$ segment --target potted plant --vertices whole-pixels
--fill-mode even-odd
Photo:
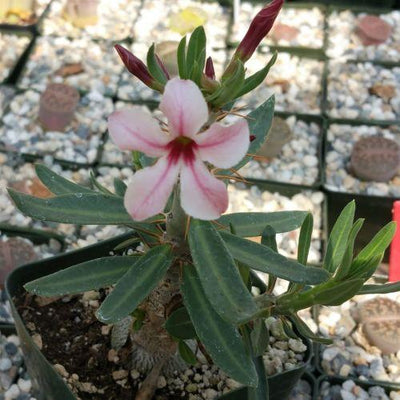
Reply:
[[[167,376],[187,363],[196,365],[201,360],[222,371],[241,387],[223,395],[226,399],[284,399],[303,370],[297,369],[267,378],[263,355],[270,342],[268,323],[274,323],[279,336],[291,338],[300,336],[320,341],[298,316],[298,311],[317,304],[336,305],[365,290],[363,286],[379,264],[395,230],[394,224],[389,224],[354,258],[353,253],[354,240],[364,221],[353,222],[355,208],[354,201],[344,208],[331,234],[322,267],[307,266],[313,216],[304,212],[222,214],[229,204],[224,180],[241,179],[237,170],[248,161],[265,140],[273,115],[273,99],[268,100],[247,116],[228,126],[218,123],[228,113],[239,114],[233,106],[235,99],[257,87],[265,78],[272,63],[250,77],[245,77],[244,65],[272,25],[282,5],[283,0],[275,0],[257,15],[233,56],[220,81],[216,80],[211,59],[205,56],[206,40],[203,27],[196,28],[187,44],[184,37],[178,47],[177,56],[179,76],[172,79],[151,46],[149,50],[146,65],[121,46],[115,46],[128,70],[150,87],[163,93],[160,109],[169,121],[159,124],[137,108],[118,110],[109,117],[109,133],[120,149],[132,151],[136,173],[127,187],[121,180],[115,180],[115,191],[111,192],[95,181],[93,190],[66,180],[39,164],[36,174],[55,197],[40,199],[10,189],[10,194],[18,208],[31,217],[64,223],[126,225],[135,233],[60,257],[24,267],[9,276],[7,285],[17,326],[26,354],[28,367],[42,399],[77,399],[84,392],[94,393],[92,398],[118,398],[153,399],[161,372]],[[111,344],[117,349],[129,344],[129,364],[143,374],[143,381],[129,392],[116,397],[117,390],[97,387],[89,382],[80,380],[84,371],[66,371],[58,364],[59,376],[38,349],[43,346],[42,338],[35,335],[34,345],[26,327],[36,325],[31,321],[24,326],[21,319],[39,316],[35,323],[46,320],[40,310],[32,312],[37,296],[62,298],[63,313],[47,308],[48,328],[61,321],[79,333],[67,343],[59,342],[65,328],[56,333],[51,349],[74,355],[75,344],[85,335],[84,323],[90,310],[77,316],[76,311],[84,303],[70,296],[88,291],[97,318],[101,323],[112,325]],[[279,255],[274,235],[301,227],[297,261]],[[115,352],[98,353],[103,344],[97,342],[86,351],[92,355],[89,364],[99,366],[115,361]],[[274,295],[273,290],[278,277],[290,282],[287,293]],[[118,370],[115,387],[121,390],[128,379],[129,371]],[[269,274],[268,284],[262,283],[255,271]],[[398,286],[388,285],[378,290],[397,290]],[[261,244],[245,239],[261,236]],[[90,327],[96,326],[103,332],[99,322],[90,321]]]

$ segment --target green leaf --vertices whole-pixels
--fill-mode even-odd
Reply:
[[[337,268],[341,263],[345,253],[349,236],[353,223],[355,211],[355,204],[354,200],[344,208],[333,227],[328,241],[326,253],[323,263],[325,269],[331,273],[335,272]]]
[[[252,268],[278,277],[293,282],[312,285],[325,281],[329,278],[329,274],[324,270],[320,268],[304,266],[295,261],[288,259],[265,246],[230,234],[225,232],[220,232],[220,234],[234,258],[244,263]]]
[[[333,343],[332,339],[323,338],[317,335],[313,332],[311,330],[305,322],[297,315],[292,314],[289,317],[290,320],[297,329],[300,334],[301,335],[315,342],[328,345]]]
[[[243,237],[248,237],[261,236],[267,224],[277,233],[282,233],[292,231],[300,227],[305,219],[307,212],[301,211],[284,211],[282,212],[261,213],[261,212],[242,213],[226,214],[220,217],[217,221],[217,227],[228,230],[230,225],[232,225],[235,231],[235,235]]]
[[[356,238],[364,222],[364,219],[358,219],[354,224],[351,230],[349,235],[347,247],[341,264],[338,268],[334,279],[338,281],[343,280],[346,278],[350,270],[353,259],[354,250],[354,246]]]
[[[215,363],[218,366],[228,375],[237,381],[245,385],[256,386],[258,382],[256,370],[249,354],[247,354],[243,341],[236,327],[222,319],[216,312],[208,300],[203,290],[200,280],[192,266],[188,265],[183,268],[183,283],[181,288],[185,305],[188,311],[198,336]]]
[[[50,221],[75,224],[89,224],[102,225],[135,224],[130,216],[125,209],[122,198],[96,193],[79,192],[71,194],[67,194],[51,198],[43,199],[28,195],[9,189],[9,193],[19,210],[30,217],[44,221]]]
[[[384,253],[380,253],[363,262],[361,262],[356,265],[352,264],[350,271],[346,279],[355,278],[361,278],[366,281],[373,275],[378,267],[381,263],[384,255]]]
[[[244,284],[234,261],[221,238],[211,222],[198,220],[193,219],[191,223],[189,233],[189,245],[193,261],[207,297],[215,309],[221,317],[230,322],[237,323],[247,320],[257,311],[256,305],[251,295]]]
[[[96,313],[99,321],[110,324],[119,321],[136,309],[139,304],[143,301],[158,284],[161,281],[171,264],[173,259],[170,246],[166,245],[163,245],[153,248],[140,258],[118,281],[114,289],[106,298]]]
[[[155,53],[155,47],[154,42],[149,49],[147,53],[147,66],[152,77],[156,79],[159,82],[164,85],[167,83],[167,77],[166,77],[164,72],[160,66],[156,58]]]
[[[184,36],[181,40],[178,46],[177,53],[177,61],[178,65],[179,75],[181,79],[187,79],[188,74],[186,62],[186,36]]]
[[[192,72],[195,62],[197,62],[201,71],[204,67],[205,58],[206,38],[204,29],[201,25],[193,31],[189,40],[187,52],[186,61],[187,74],[190,76]],[[204,57],[203,64],[201,64],[201,61]]]
[[[263,359],[264,357],[260,356],[253,359],[256,369],[258,377],[258,386],[253,388],[251,387],[248,388],[248,400],[269,400],[269,392],[267,376]]]
[[[80,293],[91,290],[103,288],[115,284],[127,271],[131,267],[138,261],[139,256],[111,256],[92,260],[78,264],[49,275],[40,278],[23,285],[26,290],[40,296],[57,296]]]
[[[385,294],[400,291],[400,280],[399,282],[389,283],[388,284],[374,285],[375,284],[364,285],[361,289],[357,294],[359,295],[372,294]]]
[[[192,339],[196,337],[196,332],[191,321],[188,313],[185,307],[181,307],[173,312],[169,317],[165,324],[165,328],[171,336],[181,339]]]
[[[90,181],[93,187],[97,189],[100,193],[107,195],[114,196],[114,194],[109,190],[98,182],[94,175],[93,171],[90,171]],[[93,191],[92,192],[93,194]]]
[[[77,184],[66,179],[52,171],[43,164],[35,164],[35,170],[38,177],[41,181],[52,193],[56,195],[60,195],[72,193],[94,193],[91,189],[85,187]]]
[[[247,78],[245,80],[241,90],[240,91],[237,95],[236,97],[239,98],[244,95],[251,91],[261,84],[265,79],[269,72],[271,68],[275,63],[277,59],[278,53],[275,51],[272,57],[266,66],[254,74]]]
[[[352,271],[357,270],[359,266],[367,260],[374,256],[378,254],[383,253],[390,244],[396,231],[396,222],[390,222],[379,231],[370,242],[363,248],[355,259],[352,266]]]
[[[122,180],[118,178],[114,178],[114,187],[115,193],[117,196],[124,197],[127,187],[127,186]]]
[[[269,343],[269,332],[267,328],[263,319],[258,319],[254,322],[254,326],[251,332],[250,336],[253,352],[256,357],[261,356],[265,353]]]
[[[197,359],[195,355],[188,345],[182,340],[181,339],[178,343],[178,347],[179,353],[183,360],[187,363],[191,365],[195,365],[197,363]]]
[[[275,252],[278,253],[278,250],[276,240],[276,233],[274,229],[269,225],[267,225],[262,234],[261,239],[261,244],[270,248]],[[268,284],[267,289],[268,293],[272,293],[276,283],[277,279],[277,277],[272,275],[268,275]]]
[[[203,72],[205,62],[206,52],[204,48],[203,50],[199,56],[198,60],[195,61],[190,75],[190,79],[194,81],[198,86],[201,86],[201,80]]]
[[[351,279],[340,283],[336,282],[329,287],[322,290],[315,291],[314,296],[314,305],[337,306],[343,304],[343,303],[356,295],[359,291],[364,283],[364,279]]]
[[[308,256],[312,238],[313,226],[313,217],[311,213],[308,213],[302,224],[300,232],[298,248],[298,262],[304,265],[307,265]]]

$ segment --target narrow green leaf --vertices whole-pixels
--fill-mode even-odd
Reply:
[[[166,245],[162,245],[153,248],[140,258],[118,281],[114,289],[106,298],[97,312],[97,316],[100,321],[106,323],[114,323],[121,320],[132,312],[149,294],[158,284],[164,276],[171,264],[173,259],[170,246]]]
[[[122,198],[95,193],[80,192],[58,196],[53,198],[42,199],[9,189],[9,193],[19,210],[30,217],[44,221],[50,221],[75,224],[113,225],[124,224],[133,224],[134,222],[125,209]]]
[[[308,213],[302,224],[300,232],[298,248],[298,262],[304,265],[307,265],[308,256],[312,238],[313,226],[313,217],[311,213]]]
[[[193,31],[189,40],[187,52],[186,61],[187,73],[190,75],[192,71],[195,61],[197,61],[201,70],[203,70],[204,66],[204,61],[202,65],[200,64],[202,55],[201,57],[202,52],[206,50],[206,37],[204,29],[201,25]]]
[[[257,319],[254,324],[253,330],[251,332],[250,337],[254,356],[259,357],[257,356],[262,356],[265,352],[268,346],[269,342],[269,332],[267,328],[263,319]]]
[[[374,237],[360,252],[354,261],[354,266],[352,266],[352,269],[359,265],[360,263],[364,262],[379,253],[383,253],[390,244],[396,231],[396,222],[390,222],[381,229]]]
[[[155,54],[155,47],[154,42],[149,49],[147,53],[147,66],[152,77],[156,79],[159,82],[164,85],[167,83],[167,77],[166,77],[164,72],[158,63]]]
[[[189,232],[189,245],[193,261],[208,299],[217,312],[221,317],[230,322],[239,323],[248,319],[258,310],[251,295],[243,282],[233,259],[215,228],[210,221],[192,220]]]
[[[196,332],[191,321],[188,313],[185,307],[181,307],[173,312],[169,317],[165,324],[165,328],[171,336],[181,339],[192,339],[196,337]]]
[[[257,387],[248,387],[248,400],[269,400],[269,390],[267,376],[264,363],[262,356],[252,358],[255,365],[258,377],[258,382],[259,382]]]
[[[183,360],[187,363],[191,365],[195,365],[197,363],[197,359],[195,355],[188,345],[182,340],[180,340],[178,344],[178,347],[179,353]]]
[[[333,273],[342,261],[347,247],[348,238],[353,225],[355,210],[355,203],[353,199],[343,210],[339,216],[333,227],[328,241],[326,253],[323,263],[325,269],[329,272]]]
[[[307,338],[315,342],[328,345],[333,343],[332,339],[323,338],[317,335],[313,332],[311,330],[308,326],[298,315],[293,314],[289,316],[290,320],[297,329],[298,331],[302,336]]]
[[[362,262],[356,263],[358,264],[353,263],[350,269],[350,271],[346,279],[355,278],[360,278],[366,281],[373,275],[378,267],[381,263],[384,255],[384,252],[373,256],[369,259]]]
[[[357,294],[359,295],[372,294],[385,294],[400,291],[400,281],[398,282],[378,285],[370,284],[364,285],[361,289]]]
[[[235,235],[242,237],[248,237],[261,236],[267,224],[277,233],[282,233],[292,231],[300,227],[305,219],[307,212],[301,211],[282,211],[282,212],[260,213],[262,212],[240,213],[226,214],[220,217],[217,221],[218,227],[224,229],[229,230],[229,226],[232,225],[235,231]]]
[[[38,177],[41,181],[52,193],[56,195],[60,195],[72,193],[94,193],[91,189],[85,187],[77,184],[66,179],[52,171],[43,164],[35,164],[35,170]]]
[[[222,319],[215,311],[204,292],[199,278],[196,273],[195,268],[188,265],[183,268],[183,283],[181,288],[185,305],[188,311],[198,336],[215,363],[219,367],[232,378],[245,385],[256,386],[258,382],[256,370],[249,354],[247,354],[243,341],[236,327]]]
[[[295,261],[288,259],[265,246],[230,234],[226,232],[220,232],[220,234],[234,258],[244,263],[252,268],[293,282],[312,285],[320,283],[325,281],[329,278],[329,274],[324,270],[320,268],[304,266]]]
[[[187,70],[186,59],[186,36],[184,36],[181,40],[178,46],[177,53],[177,61],[178,65],[179,75],[181,79],[187,79],[187,74],[188,74]]]
[[[260,290],[260,294],[262,294],[266,292],[267,290],[267,286],[263,280],[259,277],[255,271],[250,269],[250,277],[251,285],[258,288]]]
[[[95,188],[101,193],[107,195],[113,196],[114,194],[109,190],[98,182],[94,175],[94,174],[91,170],[90,173],[90,181],[94,188]],[[92,192],[93,194],[93,191]]]
[[[334,279],[338,281],[345,279],[350,270],[353,259],[355,241],[358,234],[364,222],[364,219],[358,219],[354,224],[351,230],[349,235],[347,247],[341,264],[338,268]]]
[[[23,285],[26,290],[40,296],[59,296],[63,295],[81,293],[86,291],[98,289],[113,285],[139,260],[140,256],[111,256],[92,260],[72,266],[55,273],[40,278]]]
[[[269,225],[267,225],[262,234],[261,239],[261,244],[270,248],[275,252],[278,253],[278,250],[276,240],[276,233],[274,229]],[[267,289],[268,293],[272,293],[274,289],[277,279],[277,277],[270,274],[268,277],[268,284]]]
[[[272,57],[266,66],[254,74],[247,78],[245,80],[241,90],[240,91],[237,95],[236,97],[239,98],[244,95],[251,91],[261,84],[265,79],[269,72],[271,68],[275,63],[277,59],[278,53],[275,51]]]
[[[118,178],[114,178],[114,187],[115,193],[117,196],[124,197],[127,187],[127,186],[122,180]]]
[[[337,306],[343,304],[343,303],[356,295],[359,291],[363,285],[364,281],[363,279],[353,279],[342,282],[335,282],[335,284],[328,288],[319,291],[315,291],[314,296],[314,305]]]

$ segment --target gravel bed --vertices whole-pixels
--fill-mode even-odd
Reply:
[[[0,84],[0,119],[3,115],[3,112],[7,107],[9,103],[14,95],[15,91],[13,87],[7,86],[1,86]]]
[[[391,69],[369,63],[353,63],[329,62],[328,89],[328,112],[330,117],[335,118],[340,118],[374,120],[395,120],[400,118],[400,68],[398,67]],[[376,87],[382,87],[376,92]]]
[[[0,32],[0,49],[2,49],[0,53],[0,82],[7,78],[9,75],[24,51],[27,47],[31,39],[27,36],[24,36],[12,34],[7,34]]]
[[[64,17],[64,9],[68,0],[57,0],[52,3],[50,12],[43,24],[43,32],[46,36],[51,35],[75,38],[87,37],[93,39],[104,39],[112,41],[119,41],[130,37],[131,30],[139,13],[141,2],[140,0],[100,0],[98,8],[98,22],[93,25],[89,25],[81,29],[75,26]]]
[[[118,81],[123,68],[118,56],[113,48],[113,44],[107,41],[95,42],[86,36],[73,40],[62,37],[53,37],[46,36],[38,38],[34,49],[25,67],[18,85],[23,88],[35,89],[42,91],[46,88],[47,84],[53,82],[69,84],[82,91],[91,91],[97,96],[103,95],[112,96],[116,93]],[[66,67],[72,64],[79,64],[74,72],[66,71]]]
[[[381,298],[384,297],[399,302],[400,300],[400,293],[393,293],[386,295],[371,295],[357,296],[340,306],[334,307],[324,307],[320,309],[318,325],[320,334],[327,337],[335,338],[334,343],[328,346],[322,346],[321,351],[321,366],[325,373],[329,375],[335,374],[345,377],[356,377],[363,380],[370,380],[370,379],[400,383],[400,352],[388,354],[383,354],[379,348],[370,344],[365,335],[360,324],[358,322],[358,306],[366,301],[377,297]]]
[[[319,114],[321,110],[320,104],[321,100],[322,88],[321,84],[323,71],[323,62],[302,58],[285,53],[279,52],[277,61],[270,71],[264,83],[252,92],[242,97],[235,105],[244,106],[253,109],[268,99],[271,95],[275,95],[275,110],[280,111],[295,112],[313,114]],[[246,76],[250,76],[264,67],[271,58],[270,54],[255,53],[252,57],[246,64],[247,72]]]
[[[41,157],[48,155],[60,160],[86,164],[90,164],[96,161],[99,146],[102,136],[107,128],[107,118],[113,110],[113,104],[111,99],[103,97],[100,93],[90,93],[81,97],[72,122],[67,126],[64,132],[50,131],[45,131],[38,119],[40,94],[32,90],[28,90],[14,97],[10,104],[10,109],[2,119],[3,125],[0,129],[0,149],[21,153],[26,153]]]
[[[135,102],[142,101],[152,101],[159,102],[161,99],[161,94],[158,92],[148,87],[138,79],[124,69],[118,86],[117,97],[122,100]],[[224,68],[227,62],[227,52],[224,50],[211,50],[206,53],[212,56],[215,70],[217,78],[221,76]],[[132,53],[142,60],[146,60],[146,55],[150,45],[140,42],[134,42],[129,48]]]
[[[19,191],[24,191],[36,195],[40,195],[41,188],[36,189],[30,189],[36,186],[38,181],[33,163],[25,163],[20,160],[16,160],[10,155],[0,154],[0,223],[6,223],[14,226],[35,228],[38,229],[49,229],[70,238],[75,235],[76,229],[74,225],[61,224],[53,222],[47,222],[36,220],[24,215],[17,210],[13,202],[7,192],[7,187],[11,187]],[[87,186],[89,179],[89,173],[86,169],[81,169],[75,172],[64,169],[60,166],[52,162],[51,158],[47,157],[44,161],[49,168],[65,178]]]
[[[296,46],[314,48],[322,48],[324,40],[324,14],[319,7],[305,8],[296,8],[284,7],[279,14],[276,23],[286,25],[298,30],[298,34],[293,37],[282,37],[280,36],[274,37],[274,28],[262,43],[263,45]],[[260,11],[262,6],[252,3],[246,2],[242,2],[238,14],[238,19],[237,23],[233,25],[230,38],[230,42],[238,42],[244,37],[251,22],[255,15]]]
[[[398,141],[399,128],[395,126],[385,128],[374,126],[356,126],[332,124],[327,131],[328,149],[326,156],[326,187],[330,190],[336,191],[367,194],[377,196],[391,196],[396,197],[400,196],[400,176],[398,173],[390,182],[370,182],[362,181],[353,176],[349,171],[350,156],[355,142],[361,138],[376,135],[391,139]]]
[[[328,381],[324,381],[321,383],[320,390],[317,400],[366,400],[398,400],[400,397],[400,391],[389,391],[380,386],[370,386],[365,389],[358,385],[353,380],[346,380],[342,385],[338,384],[332,384]]]
[[[328,18],[328,24],[329,28],[328,35],[328,44],[327,53],[330,58],[337,58],[359,60],[375,60],[380,62],[387,61],[400,62],[400,11],[396,10],[379,16],[392,27],[392,34],[386,42],[379,45],[364,46],[355,32],[358,19],[366,15],[365,13],[356,14],[350,10],[344,11],[335,11],[330,14]]]
[[[233,185],[228,185],[229,199],[230,204],[227,213],[238,212],[266,212],[285,211],[302,210],[309,211],[313,214],[314,220],[314,228],[308,262],[315,263],[321,261],[322,219],[322,208],[324,197],[321,192],[315,192],[307,191],[293,195],[291,198],[275,193],[260,190],[257,186],[253,186],[248,189],[242,184],[237,184]],[[299,230],[281,234],[277,234],[277,243],[279,252],[285,256],[294,258],[297,257],[297,249]]]
[[[35,400],[32,394],[32,383],[25,369],[22,352],[20,346],[20,340],[18,336],[14,334],[8,335],[0,331],[0,399],[5,400]]]
[[[283,147],[281,152],[277,157],[263,161],[252,160],[238,171],[243,176],[249,178],[268,180],[306,185],[312,185],[316,183],[319,177],[319,164],[321,136],[321,127],[317,124],[313,122],[306,122],[291,115],[290,117],[285,119],[292,131],[293,135],[290,141]]]
[[[144,43],[149,47],[153,42],[157,43],[168,40],[179,41],[185,34],[190,33],[199,25],[203,25],[206,32],[208,45],[214,48],[224,48],[228,30],[229,12],[216,2],[201,2],[189,0],[182,0],[178,2],[173,2],[166,0],[159,0],[156,2],[145,1],[142,6],[139,17],[133,27],[133,34],[135,41]],[[194,13],[196,17],[192,16]]]

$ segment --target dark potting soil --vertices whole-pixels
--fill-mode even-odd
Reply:
[[[81,296],[58,300],[46,305],[39,305],[34,296],[26,294],[22,298],[16,299],[17,308],[31,336],[40,335],[42,346],[42,352],[52,365],[61,364],[70,375],[65,381],[73,384],[74,392],[83,400],[133,400],[137,390],[135,383],[130,374],[131,359],[130,342],[115,354],[118,358],[117,362],[107,360],[111,348],[110,339],[110,334],[102,334],[103,325],[95,317],[96,308],[82,304]],[[155,400],[180,400],[188,398],[178,393],[172,395],[163,389],[156,391]],[[116,382],[112,376],[113,372],[124,370],[129,374]],[[92,385],[96,388],[104,390],[102,394],[86,392]],[[78,381],[71,379],[73,374],[79,375]],[[86,383],[86,387],[83,391],[80,384]]]

